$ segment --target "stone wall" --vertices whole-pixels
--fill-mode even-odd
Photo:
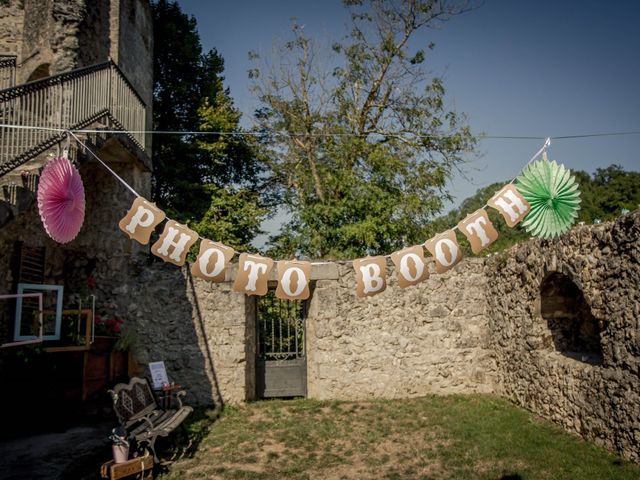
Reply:
[[[96,294],[96,313],[106,316],[117,316],[125,320],[125,326],[136,338],[133,348],[142,375],[148,375],[147,366],[149,361],[164,360],[171,379],[187,387],[189,394],[187,401],[193,404],[215,404],[241,402],[252,398],[255,393],[255,363],[245,361],[255,350],[255,300],[230,291],[230,283],[215,285],[190,277],[187,267],[182,269],[155,260],[148,255],[148,247],[131,240],[119,230],[118,223],[130,207],[133,197],[115,178],[96,162],[85,158],[79,167],[85,184],[86,203],[85,220],[77,239],[65,245],[57,244],[46,235],[34,201],[29,208],[0,230],[0,294],[15,292],[17,271],[12,266],[16,241],[32,247],[46,247],[45,283],[64,286],[64,308],[77,308],[79,295]],[[96,153],[142,195],[149,195],[150,173],[126,150],[111,138]],[[92,274],[97,282],[95,288],[88,290],[86,280]]]
[[[87,49],[87,44],[80,44],[80,36],[87,37],[93,28],[86,33],[80,33],[80,29],[83,19],[87,14],[83,0],[24,0],[25,14],[21,58],[21,66],[18,71],[18,79],[20,83],[39,78],[48,74],[52,75],[71,70],[79,66],[79,49]],[[91,44],[91,50],[101,50],[101,43]]]
[[[22,64],[18,71],[18,83],[44,76],[56,74],[107,61],[110,57],[121,67],[147,105],[151,105],[153,68],[152,59],[153,41],[151,8],[148,1],[129,0],[12,0],[11,6],[0,18],[0,44],[3,50],[17,49]],[[18,7],[24,3],[23,10]]]
[[[111,40],[110,19],[110,0],[92,0],[80,6],[82,14],[78,28],[74,35],[78,38],[77,45],[77,66],[86,66],[98,63],[103,62],[109,57]]]
[[[190,404],[219,405],[226,403],[237,403],[253,399],[255,394],[255,362],[246,360],[255,356],[255,300],[231,291],[231,283],[213,284],[191,276],[188,265],[180,268],[149,256],[148,249],[131,240],[118,229],[118,222],[130,207],[130,195],[121,195],[129,201],[114,207],[114,217],[105,225],[110,231],[103,234],[112,241],[129,245],[129,249],[116,256],[112,250],[94,252],[92,256],[96,279],[97,311],[125,319],[124,325],[136,338],[133,350],[139,367],[138,374],[148,376],[148,362],[163,360],[170,379],[184,386],[188,392],[187,400]],[[81,278],[84,273],[81,264],[77,276]]]
[[[497,369],[491,352],[487,348],[489,343],[486,314],[485,281],[482,260],[469,259],[445,275],[434,275],[422,286],[401,290],[392,278],[387,293],[365,300],[357,300],[354,291],[355,280],[351,265],[315,266],[312,272],[315,287],[310,301],[306,339],[307,357],[308,397],[326,399],[398,398],[436,393],[492,392]],[[236,403],[255,398],[256,323],[255,312],[256,299],[231,291],[231,282],[235,277],[235,267],[228,273],[226,283],[212,284],[190,276],[187,267],[180,268],[153,261],[149,263],[144,256],[130,256],[129,277],[119,285],[111,283],[100,296],[110,299],[110,307],[129,320],[136,330],[138,339],[136,348],[138,360],[144,369],[149,361],[164,360],[170,375],[176,381],[188,387],[192,402],[205,404]],[[459,291],[461,295],[450,295],[451,290]]]
[[[45,50],[49,47],[51,54],[51,74],[62,73],[77,68],[105,61],[108,56],[110,39],[108,18],[109,10],[109,0],[94,0],[90,2],[83,0],[53,0],[50,17],[43,20],[51,27],[51,37],[43,39],[39,44],[38,48]],[[41,7],[36,7],[33,15],[40,15],[44,13]]]
[[[84,223],[76,239],[65,245],[58,244],[48,237],[44,230],[38,213],[34,195],[30,206],[16,218],[0,229],[0,291],[5,294],[15,288],[16,272],[12,265],[16,253],[15,244],[21,242],[30,247],[44,247],[46,256],[45,278],[48,283],[65,285],[66,293],[79,292],[89,274],[96,273],[104,277],[108,275],[119,277],[119,271],[126,271],[129,257],[147,251],[143,247],[118,234],[117,224],[122,215],[130,206],[133,197],[117,180],[95,161],[86,160],[82,163],[79,169],[85,185],[86,206]],[[118,162],[111,162],[111,168],[143,194],[148,193],[150,174],[144,167],[135,162],[128,151],[116,147],[117,143],[109,142],[105,149],[98,151],[98,155],[108,161],[110,156],[105,151],[117,152]],[[21,169],[29,169],[31,163],[41,161],[37,159],[24,165]],[[72,301],[67,295],[64,302]],[[114,282],[120,282],[121,278],[115,278]]]
[[[148,2],[137,0],[120,0],[112,2],[111,23],[112,46],[110,55],[118,64],[125,75],[148,106],[152,106],[153,94],[153,22],[151,8]]]
[[[22,30],[24,18],[24,8],[22,0],[0,0],[0,54],[18,55],[21,53],[22,35]]]
[[[146,124],[152,126],[153,80],[153,18],[149,2],[137,0],[113,0],[111,8],[111,49],[110,56],[119,66],[136,91],[148,107]],[[145,141],[146,148],[151,152],[153,135],[147,133]]]
[[[340,265],[337,280],[319,280],[313,293],[307,322],[308,394],[311,398],[330,399],[402,398],[429,394],[493,392],[496,366],[490,346],[487,323],[486,278],[483,271],[483,261],[479,259],[466,259],[444,275],[432,273],[427,282],[402,290],[388,269],[389,287],[381,295],[359,300],[355,295],[355,274],[351,265]]]
[[[147,256],[129,257],[128,278],[120,278],[121,283],[106,282],[99,297],[109,299],[113,311],[125,318],[128,325],[135,331],[137,340],[135,350],[143,375],[148,375],[147,364],[152,361],[164,360],[170,379],[186,387],[190,404],[220,405],[224,403],[237,403],[252,399],[255,392],[255,363],[246,361],[255,345],[254,300],[231,291],[229,283],[214,285],[191,276],[187,267],[179,268],[173,265],[148,260]]]
[[[490,260],[488,264],[489,320],[499,371],[498,391],[526,408],[610,449],[616,450],[637,461],[640,455],[640,210],[618,218],[615,223],[578,227],[555,241],[534,240],[516,247]],[[563,342],[557,342],[554,330],[557,318],[572,320],[572,315],[562,314],[563,306],[553,297],[549,302],[545,285],[549,277],[565,280],[576,299],[582,295],[589,311],[580,313],[581,320],[595,320],[593,336],[599,340],[601,356],[594,355],[594,347],[578,341],[571,350],[585,349],[586,353],[562,350]],[[561,314],[549,316],[550,310]]]

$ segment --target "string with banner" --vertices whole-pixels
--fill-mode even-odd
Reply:
[[[387,257],[392,260],[399,287],[406,288],[424,282],[429,276],[428,262],[424,255],[425,249],[431,254],[438,274],[448,271],[462,260],[462,251],[457,241],[456,230],[467,238],[475,255],[488,247],[498,239],[498,233],[489,219],[486,208],[493,208],[501,214],[508,227],[513,228],[522,222],[528,232],[535,236],[550,238],[560,235],[569,229],[577,217],[580,201],[578,185],[568,169],[547,158],[546,152],[551,139],[547,138],[543,145],[526,164],[519,175],[494,194],[484,206],[469,214],[455,226],[426,240],[423,244],[405,248],[387,255],[351,260],[356,276],[355,294],[359,297],[373,296],[383,292],[387,286]],[[147,245],[154,230],[166,219],[162,233],[151,249],[152,253],[167,262],[179,266],[184,265],[190,248],[200,239],[199,253],[191,268],[193,275],[210,282],[225,281],[233,257],[239,253],[237,273],[232,287],[235,292],[259,296],[267,294],[269,275],[276,264],[278,284],[276,297],[290,300],[301,300],[309,297],[312,264],[328,262],[278,261],[259,255],[235,251],[222,243],[201,237],[195,231],[168,218],[160,208],[140,195],[119,176],[70,130],[64,132],[71,137],[123,184],[135,197],[129,210],[119,222],[119,228],[132,240]]]
[[[427,240],[423,244],[403,249],[386,256],[367,257],[351,261],[356,274],[355,294],[359,297],[375,296],[387,288],[387,256],[393,261],[399,286],[403,288],[419,284],[429,277],[428,263],[424,256],[425,247],[434,259],[436,273],[445,273],[462,260],[462,250],[457,240],[456,230],[462,233],[470,243],[473,253],[478,254],[497,240],[499,234],[487,216],[486,207],[492,207],[500,213],[509,227],[513,228],[525,219],[532,208],[528,200],[518,189],[520,183],[526,185],[537,205],[559,203],[565,210],[575,207],[576,212],[579,199],[573,199],[570,207],[564,204],[568,190],[563,188],[568,170],[546,159],[546,150],[551,143],[549,138],[526,165],[522,175],[496,192],[483,207],[469,214],[454,227]],[[267,294],[269,274],[276,263],[272,258],[241,252],[233,288],[235,292],[258,296]],[[277,261],[278,284],[275,295],[282,299],[299,300],[308,298],[312,263],[300,261]],[[224,279],[233,253],[233,249],[207,239],[202,239],[198,258],[191,268],[194,275],[215,282]],[[187,249],[196,241],[197,234],[169,219],[162,235],[152,248],[152,252],[164,260],[182,266]],[[124,232],[137,241],[148,239],[149,228],[163,217],[147,200],[138,197],[134,201],[130,210],[120,223]],[[558,219],[562,217],[569,221],[576,217],[564,211],[553,219],[556,236],[567,230],[573,222],[567,221],[561,225]],[[571,187],[570,193],[575,195],[578,189]],[[542,153],[543,159],[531,165]],[[537,224],[536,230],[544,229]],[[518,185],[512,183],[520,178]]]

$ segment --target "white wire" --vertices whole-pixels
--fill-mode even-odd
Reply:
[[[71,131],[66,131],[69,135],[73,136],[76,141],[82,146],[97,160],[118,180],[129,190],[137,197],[141,197],[140,196],[133,187],[132,187],[113,170],[104,162],[85,144]]]
[[[247,131],[240,130],[232,131],[215,131],[139,130],[85,129],[71,130],[75,133],[108,133],[113,134],[120,133],[143,134],[176,135],[218,135],[259,136],[267,134],[274,136],[299,136],[322,137],[363,137],[369,134],[341,133],[311,133],[307,132]],[[489,135],[481,134],[475,136],[479,139],[530,140],[544,140],[548,138],[552,140],[562,140],[611,136],[640,135],[640,130],[636,131],[628,131],[593,133],[545,137],[539,136],[516,135],[512,136],[504,135]],[[64,133],[70,130],[61,128],[8,124],[0,124],[0,128],[26,129]],[[411,134],[412,137],[423,138],[449,138],[445,135]],[[399,138],[405,138],[402,134],[380,134],[378,135]]]

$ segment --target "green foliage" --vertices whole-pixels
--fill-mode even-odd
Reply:
[[[304,302],[298,301],[278,300],[275,295],[275,290],[270,289],[265,296],[259,298],[257,302],[258,330],[258,338],[259,352],[261,359],[274,360],[294,359],[298,355],[304,354],[304,346],[305,342],[303,325],[304,321]]]
[[[260,171],[254,147],[243,137],[230,132],[238,131],[240,116],[223,84],[224,60],[215,49],[203,54],[194,18],[183,13],[176,1],[159,0],[153,4],[155,45],[154,56],[154,129],[174,131],[214,131],[223,133],[205,136],[189,135],[156,135],[153,140],[154,179],[153,184],[153,199],[174,219],[188,225],[202,235],[240,249],[248,249],[249,242],[260,232],[259,225],[266,212],[260,203],[258,179]]]
[[[452,210],[448,213],[435,219],[429,226],[430,232],[429,236],[441,233],[455,226],[469,214],[474,212],[486,204],[491,197],[507,183],[507,181],[492,184],[478,190],[474,195],[464,200],[461,204],[459,208]],[[503,219],[500,213],[491,208],[487,208],[488,217],[498,233],[499,237],[495,242],[486,249],[479,253],[480,256],[484,256],[490,253],[499,252],[510,246],[532,238],[519,225],[513,228],[509,228]],[[465,256],[469,256],[473,255],[470,245],[466,238],[461,234],[457,234],[457,238]]]
[[[591,176],[583,171],[571,171],[579,185],[581,203],[576,222],[592,223],[597,219],[604,221],[613,219],[620,215],[623,208],[630,210],[638,209],[640,202],[640,172],[628,172],[618,165],[612,165],[605,168],[600,168]],[[430,236],[448,230],[454,226],[468,214],[472,213],[483,206],[493,195],[507,183],[506,181],[492,184],[479,190],[472,196],[463,201],[459,208],[452,210],[448,213],[435,219],[430,225]],[[498,240],[478,255],[483,256],[494,252],[498,252],[513,245],[531,239],[530,235],[519,225],[513,228],[508,227],[499,213],[492,208],[488,208],[487,213],[499,235]],[[457,237],[465,255],[473,255],[468,242],[461,234]]]
[[[39,362],[42,362],[45,352],[42,344],[38,343],[39,344],[31,344],[14,347],[4,350],[0,356],[0,359],[5,362],[14,362],[27,364],[34,368],[37,368]]]
[[[258,194],[250,189],[241,189],[235,190],[211,184],[201,186],[201,190],[208,195],[209,203],[207,210],[203,213],[200,219],[190,222],[190,227],[204,237],[221,241],[230,246],[242,249],[246,249],[253,238],[260,233],[260,223],[265,214],[266,210],[260,206]]]
[[[461,163],[461,153],[472,150],[476,142],[461,116],[444,108],[444,85],[440,78],[428,76],[423,65],[432,43],[417,49],[409,45],[415,33],[461,12],[462,7],[432,0],[392,2],[372,0],[344,2],[352,14],[352,30],[343,42],[333,44],[331,57],[304,33],[301,26],[293,25],[293,39],[282,46],[271,64],[263,63],[253,54],[258,66],[250,72],[256,94],[264,106],[255,115],[261,129],[281,133],[274,136],[265,135],[262,141],[269,154],[267,158],[277,192],[292,217],[279,236],[272,239],[274,255],[319,258],[350,258],[367,254],[387,253],[406,245],[424,241],[427,222],[440,210],[447,195],[445,184],[453,169]]]
[[[640,172],[632,171],[625,171],[621,166],[613,164],[605,168],[599,168],[591,177],[586,172],[580,171],[573,172],[580,185],[582,202],[578,220],[587,223],[592,223],[597,219],[604,221],[613,219],[619,216],[622,209],[635,210],[640,207]]]

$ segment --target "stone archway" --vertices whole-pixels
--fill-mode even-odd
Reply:
[[[561,273],[553,272],[546,277],[540,288],[541,310],[542,316],[546,321],[551,334],[554,349],[561,354],[579,361],[595,365],[602,365],[602,350],[600,336],[601,325],[598,319],[594,317],[581,289],[567,276]]]
[[[50,76],[50,63],[43,63],[38,66],[29,76],[26,81],[29,82],[39,80]]]

